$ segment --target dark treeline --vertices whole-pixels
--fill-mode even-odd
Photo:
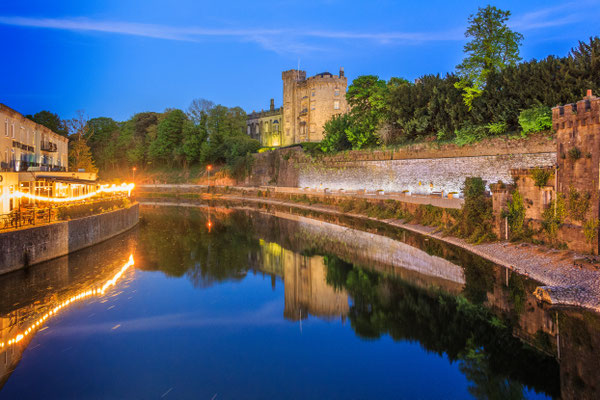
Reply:
[[[534,60],[499,69],[492,69],[486,76],[485,88],[472,101],[470,110],[464,99],[464,92],[457,86],[461,79],[457,74],[422,76],[413,83],[399,78],[393,78],[386,82],[375,76],[362,76],[354,80],[347,93],[347,98],[352,108],[351,112],[328,122],[325,126],[326,136],[321,148],[326,152],[380,145],[391,145],[427,139],[456,142],[464,145],[489,136],[509,133],[524,134],[551,129],[551,107],[578,101],[584,96],[587,89],[591,89],[597,94],[600,90],[600,38],[596,37],[586,42],[581,42],[565,57],[550,56],[542,60]]]

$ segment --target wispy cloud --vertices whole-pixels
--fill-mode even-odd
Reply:
[[[514,18],[511,25],[514,29],[524,31],[548,28],[569,25],[590,19],[590,12],[594,13],[598,11],[598,1],[587,1],[583,0],[578,2],[574,2],[564,3],[557,6],[543,8],[519,15]]]
[[[267,50],[279,53],[303,54],[301,53],[329,51],[334,41],[359,42],[381,45],[413,45],[427,42],[458,41],[464,40],[464,25],[447,31],[435,32],[383,31],[379,32],[322,30],[316,29],[301,30],[285,28],[265,29],[254,29],[216,28],[193,26],[186,27],[118,21],[107,21],[84,18],[37,18],[13,16],[0,16],[0,24],[24,27],[86,32],[95,32],[126,35],[167,40],[197,42],[211,38],[217,38],[257,44]],[[511,22],[512,27],[520,31],[527,31],[567,25],[576,23],[590,18],[590,10],[598,10],[598,0],[583,0],[545,8],[514,16]],[[320,39],[316,45],[314,39]]]
[[[409,44],[417,42],[457,40],[461,40],[463,35],[459,32],[441,32],[437,33],[417,32],[365,32],[312,30],[274,29],[241,29],[193,27],[177,27],[165,25],[147,24],[117,21],[101,21],[84,18],[35,18],[11,16],[0,16],[0,24],[25,27],[87,32],[97,32],[153,38],[158,39],[195,42],[210,37],[230,38],[245,42],[253,42],[268,50],[278,52],[301,53],[328,50],[322,47],[309,44],[305,40],[312,38],[338,40],[359,40],[376,42],[382,44]]]

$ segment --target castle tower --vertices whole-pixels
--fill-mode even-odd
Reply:
[[[284,119],[283,135],[284,145],[311,141],[315,142],[323,139],[323,126],[332,116],[341,114],[348,111],[348,107],[345,96],[347,87],[347,79],[344,75],[344,69],[340,67],[340,75],[336,76],[328,72],[324,72],[308,78],[305,71],[295,70],[284,71],[282,75],[283,83],[283,99]]]
[[[282,135],[283,145],[288,145],[296,143],[297,131],[297,125],[298,111],[299,87],[306,79],[306,71],[294,69],[282,72],[283,86],[283,133]]]
[[[586,97],[574,104],[554,107],[552,113],[553,127],[556,133],[557,141],[557,159],[558,165],[556,190],[568,201],[570,192],[577,193],[580,197],[589,198],[589,206],[582,218],[567,218],[566,222],[572,225],[584,226],[587,221],[599,220],[600,211],[600,98],[593,96],[589,89]],[[598,253],[598,235],[597,233],[593,245],[593,252]]]

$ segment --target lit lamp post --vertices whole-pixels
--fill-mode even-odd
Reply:
[[[132,180],[134,183],[135,179],[135,173],[137,168],[135,167],[133,167],[132,170]]]
[[[208,186],[208,192],[210,192],[210,172],[212,169],[212,165],[208,164],[206,168],[207,170]]]

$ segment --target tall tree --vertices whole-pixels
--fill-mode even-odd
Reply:
[[[48,128],[54,132],[62,136],[67,137],[68,135],[68,129],[67,125],[56,113],[52,113],[49,111],[44,110],[32,115],[27,115],[26,117],[31,120],[35,122]]]
[[[77,170],[82,169],[88,172],[97,172],[97,169],[94,163],[88,141],[93,135],[93,126],[88,123],[88,119],[83,110],[78,110],[76,117],[68,121],[67,124],[70,133],[69,154],[69,165],[71,170]]]
[[[493,6],[489,5],[484,8],[479,8],[477,13],[469,17],[469,26],[464,36],[471,39],[464,47],[464,51],[467,55],[463,61],[457,68],[461,80],[455,86],[463,91],[463,100],[471,111],[473,99],[481,95],[487,82],[487,78],[490,73],[502,70],[509,66],[515,66],[520,59],[519,47],[523,39],[523,35],[510,29],[506,23],[511,15],[510,11],[501,10]]]
[[[188,117],[196,124],[201,124],[203,117],[216,105],[212,101],[201,98],[197,98],[199,99],[194,99],[188,108],[187,113]]]
[[[149,156],[151,161],[165,164],[172,166],[175,161],[180,161],[181,153],[180,148],[184,124],[187,119],[186,113],[178,109],[166,110],[164,119],[161,120],[157,126],[156,137],[150,144],[149,149]]]
[[[348,89],[346,96],[348,103],[351,107],[352,126],[346,130],[348,139],[354,149],[359,149],[366,146],[377,144],[380,141],[376,133],[385,115],[388,87],[385,81],[380,79],[374,75],[366,75],[356,78]]]

